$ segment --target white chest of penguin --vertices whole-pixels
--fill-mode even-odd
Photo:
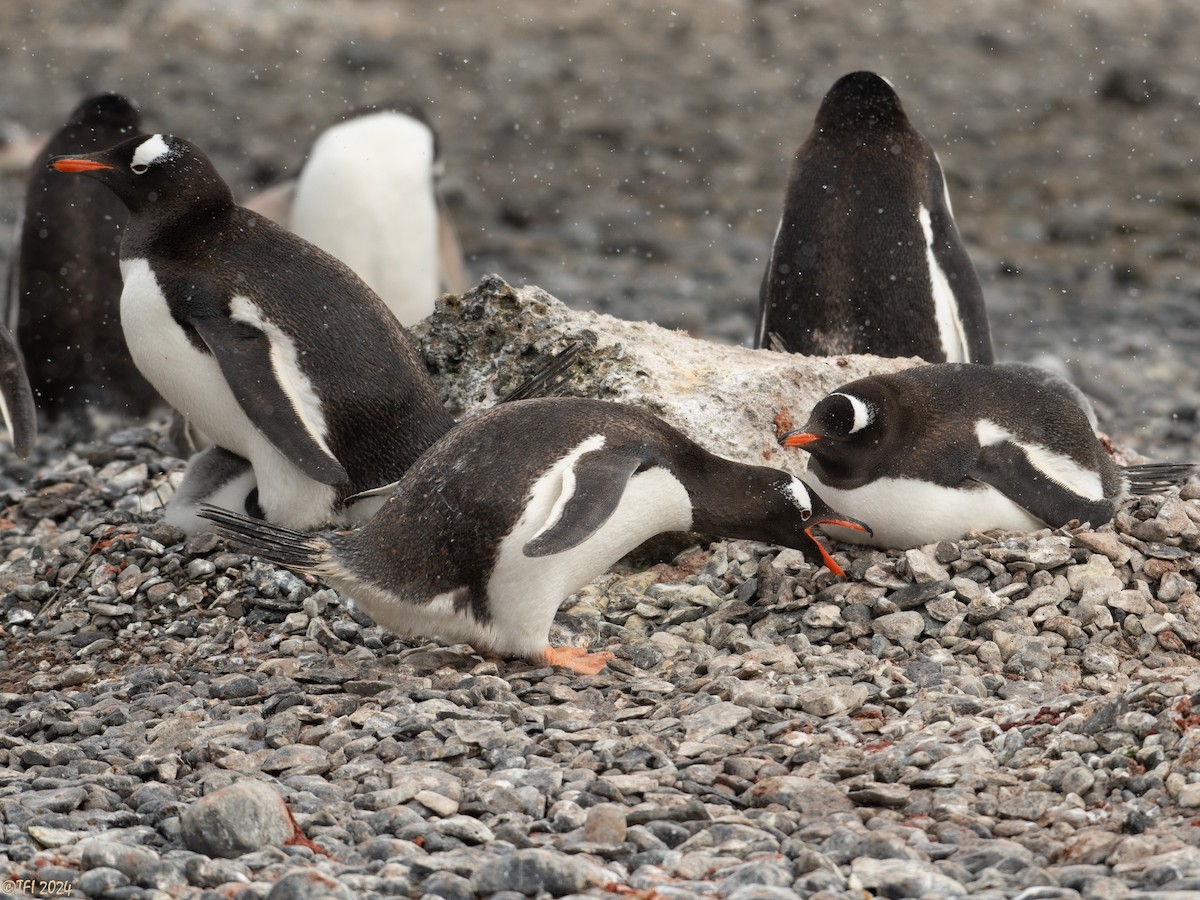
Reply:
[[[238,404],[213,356],[198,350],[172,316],[166,298],[148,261],[144,258],[122,260],[120,265],[124,283],[120,303],[122,325],[133,361],[165,399],[217,444],[245,456],[251,456],[247,438],[256,433]]]

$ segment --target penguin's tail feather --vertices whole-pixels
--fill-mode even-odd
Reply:
[[[1184,484],[1194,472],[1196,467],[1195,463],[1149,463],[1122,467],[1122,471],[1129,483],[1129,494],[1136,495],[1156,494]]]
[[[253,554],[271,563],[299,572],[321,576],[331,575],[333,560],[329,543],[321,537],[292,530],[208,504],[201,504],[196,515],[214,523],[218,534],[237,543]]]
[[[543,368],[500,399],[499,403],[504,403],[538,397],[555,396],[570,377],[570,367],[574,364],[582,349],[580,342],[573,342],[560,352]]]

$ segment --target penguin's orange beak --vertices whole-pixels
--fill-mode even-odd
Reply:
[[[845,578],[844,570],[839,566],[817,538],[812,534],[812,528],[821,525],[830,525],[839,526],[863,532],[869,535],[874,534],[868,525],[857,520],[843,519],[824,519],[809,525],[804,531],[817,548],[822,558],[822,562],[831,573],[840,578]]]
[[[74,173],[99,170],[112,170],[113,166],[83,157],[60,156],[51,159],[48,164],[49,168],[55,171],[69,173]]]
[[[802,432],[797,430],[786,433],[778,438],[778,441],[781,445],[789,447],[801,447],[815,442],[821,439],[819,435],[808,432]]]

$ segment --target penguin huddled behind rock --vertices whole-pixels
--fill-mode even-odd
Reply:
[[[909,120],[895,91],[886,80],[870,72],[855,72],[840,78],[823,98],[811,133],[797,152],[790,170],[783,210],[762,282],[755,345],[811,355],[872,354],[891,357],[917,356],[929,361],[991,363],[993,355],[982,289],[954,222],[948,190],[935,151]]]
[[[86,174],[110,188],[131,212],[121,247],[121,320],[133,360],[158,392],[216,445],[193,458],[176,497],[168,505],[165,521],[195,531],[194,507],[207,496],[247,477],[236,456],[250,462],[255,487],[243,507],[282,525],[303,529],[366,520],[379,503],[372,498],[355,504],[353,495],[396,480],[423,451],[453,425],[409,336],[379,298],[345,264],[265,218],[236,205],[229,188],[200,149],[180,138],[158,134],[137,136],[97,153],[56,157],[49,162],[55,171]]]
[[[439,292],[461,293],[468,284],[459,241],[437,185],[444,167],[438,136],[425,115],[414,105],[396,102],[360,109],[318,134],[297,177],[268,188],[247,200],[247,207],[263,213],[347,264],[373,289],[406,327],[430,315]]]
[[[429,449],[400,480],[379,512],[356,532],[309,535],[208,506],[200,511],[219,531],[270,562],[319,577],[348,596],[375,621],[397,633],[429,635],[472,644],[479,651],[562,665],[584,674],[599,671],[611,655],[549,646],[548,632],[560,602],[648,538],[665,531],[696,531],[715,536],[759,540],[795,548],[840,576],[844,573],[811,533],[814,527],[869,533],[868,526],[835,511],[796,477],[775,469],[742,464],[713,455],[648,411],[624,405],[579,398],[542,398],[501,404],[464,420]]]
[[[811,453],[807,478],[830,504],[871,524],[873,533],[830,531],[841,539],[900,550],[941,540],[958,540],[970,532],[998,529],[1020,531],[1062,526],[1076,520],[1098,526],[1113,519],[1116,506],[1132,494],[1156,492],[1188,478],[1192,464],[1117,465],[1099,440],[1073,386],[1031,366],[992,366],[946,363],[864,378],[843,386],[817,403],[804,427],[780,436],[779,442]]]

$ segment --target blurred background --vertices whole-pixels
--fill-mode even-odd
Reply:
[[[149,129],[187,136],[207,151],[241,199],[298,168],[313,137],[347,109],[396,96],[421,101],[440,135],[446,166],[445,187],[473,279],[495,271],[511,282],[538,284],[571,306],[653,321],[724,342],[749,342],[762,272],[780,211],[789,159],[808,132],[821,97],[839,75],[866,67],[892,80],[911,118],[940,153],[959,226],[984,283],[998,359],[1050,361],[1096,398],[1103,427],[1120,443],[1161,458],[1199,458],[1200,266],[1196,154],[1200,141],[1200,8],[1189,2],[892,2],[876,5],[776,0],[710,0],[659,6],[636,0],[579,2],[428,0],[127,0],[0,3],[0,127],[5,138],[51,133],[83,96],[105,90],[124,92],[139,106]],[[26,173],[10,163],[0,177],[0,262],[7,266]]]

